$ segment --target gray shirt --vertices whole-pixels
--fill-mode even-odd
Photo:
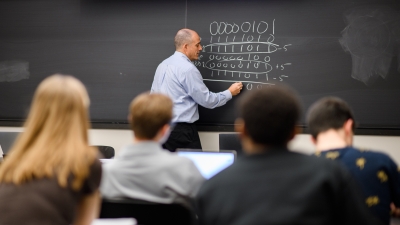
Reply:
[[[185,205],[189,205],[190,201],[197,193],[204,179],[192,161],[165,150],[156,142],[149,141],[129,145],[122,149],[115,159],[103,166],[103,175],[100,189],[103,197],[116,199],[119,198],[130,198],[143,200],[160,203],[181,203]]]

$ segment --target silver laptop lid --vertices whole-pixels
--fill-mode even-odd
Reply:
[[[202,175],[207,179],[209,179],[221,171],[233,164],[236,158],[236,151],[230,150],[225,150],[217,152],[204,151],[200,150],[188,149],[177,149],[177,155],[185,157],[191,159],[194,163]]]

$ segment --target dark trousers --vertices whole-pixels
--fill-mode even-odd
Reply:
[[[175,152],[177,148],[203,149],[202,148],[196,125],[191,123],[177,123],[171,132],[171,133],[167,141],[163,144],[163,148],[168,150],[172,152]]]

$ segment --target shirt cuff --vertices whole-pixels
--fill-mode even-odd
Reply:
[[[228,90],[224,90],[226,91],[221,92],[226,98],[227,100],[231,100],[232,99],[232,95],[230,91]]]

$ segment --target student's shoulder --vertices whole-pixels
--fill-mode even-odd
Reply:
[[[309,164],[313,167],[312,171],[313,175],[322,179],[329,184],[334,185],[347,183],[351,179],[351,175],[350,173],[340,161],[327,158],[323,157],[319,157],[314,155],[310,155],[309,158]]]
[[[212,195],[223,192],[225,190],[229,190],[230,187],[243,185],[243,182],[242,177],[234,172],[235,170],[236,165],[234,164],[227,168],[210,178],[204,181],[204,182],[201,187],[197,196],[198,198],[202,198],[206,196]]]
[[[385,163],[383,164],[390,163],[394,163],[393,159],[387,154],[383,152],[380,152],[376,150],[373,150],[365,148],[358,148],[350,147],[352,155],[355,156],[364,158],[365,160],[372,161],[376,163]]]
[[[163,156],[164,160],[163,161],[165,164],[165,166],[169,166],[182,168],[187,167],[195,167],[194,162],[189,159],[185,157],[180,156],[175,152],[169,152],[168,150],[164,150],[163,152]]]
[[[294,151],[287,153],[290,154],[292,159],[306,161],[309,163],[316,164],[326,164],[327,161],[331,161],[332,160],[328,160],[324,157],[320,157],[325,153],[321,152],[316,152],[312,154],[305,154]]]
[[[99,188],[103,173],[102,168],[102,164],[99,159],[95,158],[93,162],[91,163],[89,167],[89,171],[88,175],[84,181],[83,185],[81,189],[81,190],[84,194],[88,194],[93,192]]]
[[[391,159],[390,158],[387,154],[367,149],[350,147],[344,147],[346,148],[333,149],[325,151],[316,151],[313,155],[318,157],[320,158],[324,158],[333,160],[342,159],[357,158],[361,157],[366,158]]]
[[[242,184],[243,180],[248,179],[254,175],[252,174],[247,172],[248,170],[248,163],[245,159],[241,158],[239,158],[231,165],[210,178],[210,179],[206,180],[204,184],[203,185],[205,190],[212,189],[225,189],[231,186],[240,185]]]
[[[373,157],[377,157],[383,159],[391,159],[391,157],[387,154],[383,152],[380,152],[376,150],[364,148],[353,148],[362,154],[368,156]]]
[[[179,156],[175,153],[168,152],[166,151],[163,158],[163,162],[158,165],[158,170],[159,168],[161,174],[166,177],[170,177],[174,180],[178,180],[186,182],[188,181],[192,181],[196,183],[200,180],[203,181],[203,177],[198,169],[194,163],[194,162],[187,158]]]
[[[326,154],[322,156],[322,154],[317,153],[310,155],[305,156],[306,162],[307,160],[310,165],[314,165],[315,169],[320,171],[323,172],[335,171],[340,173],[344,172],[342,167],[339,163],[331,159],[336,159],[336,157],[339,157],[339,153],[335,151],[330,154],[326,155],[327,152],[324,153]]]

